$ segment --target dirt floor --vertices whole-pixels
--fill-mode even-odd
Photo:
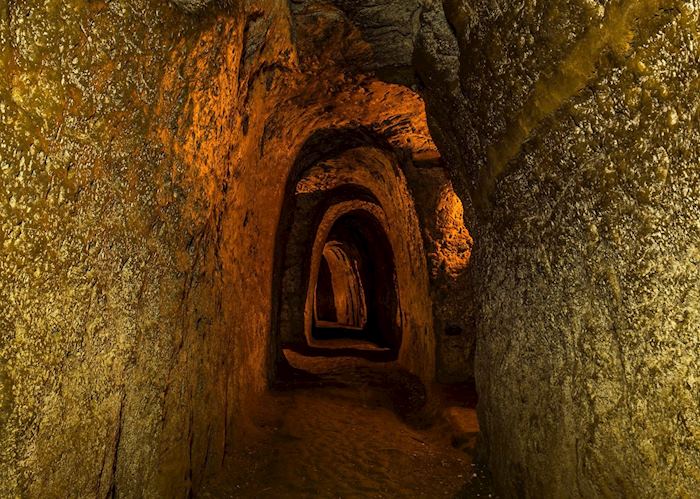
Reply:
[[[350,498],[383,497],[387,498],[494,497],[486,474],[473,462],[478,433],[478,425],[475,412],[476,394],[470,385],[437,386],[429,398],[420,382],[388,362],[375,362],[355,357],[333,356],[309,356],[287,350],[285,354],[292,368],[281,376],[284,380],[267,397],[256,420],[256,438],[231,463],[226,478],[209,486],[205,497],[282,498]]]

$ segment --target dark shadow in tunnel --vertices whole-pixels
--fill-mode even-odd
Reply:
[[[324,250],[324,254],[320,262],[319,275],[315,292],[314,313],[316,324],[327,324],[329,328],[338,324],[339,319],[336,304],[336,293],[334,289],[334,274],[337,274],[344,269],[334,269],[335,273],[331,271],[331,266]],[[351,287],[347,283],[345,287]]]
[[[285,265],[290,237],[296,211],[297,200],[295,193],[297,185],[307,170],[322,161],[338,157],[347,151],[359,147],[372,147],[385,152],[394,151],[385,138],[365,127],[348,127],[317,130],[308,138],[298,153],[285,185],[285,191],[275,238],[275,249],[271,287],[272,291],[272,309],[270,329],[272,336],[269,341],[268,370],[268,381],[273,382],[277,374],[278,369],[287,370],[289,366],[282,352],[283,347],[280,330],[283,302],[282,283],[285,272]],[[323,194],[324,198],[320,203],[325,206],[314,216],[320,216],[330,204],[336,203],[342,199],[373,199],[373,195],[361,186],[352,186],[348,188],[340,188]],[[308,276],[308,269],[303,269],[304,274]]]
[[[328,258],[322,258],[315,293],[316,303],[326,303],[331,299],[319,293],[327,290],[328,286],[323,280],[324,262],[333,261],[336,274],[340,274],[331,287],[335,302],[336,320],[331,322],[315,320],[312,334],[313,340],[343,339],[368,341],[382,348],[388,348],[397,356],[401,342],[401,331],[395,320],[399,308],[393,250],[383,227],[373,215],[363,210],[355,210],[342,216],[333,224],[323,253]],[[344,308],[344,314],[339,313],[338,308]]]

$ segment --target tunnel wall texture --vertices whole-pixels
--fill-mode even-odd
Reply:
[[[477,303],[470,263],[472,249],[474,242],[465,222],[473,227],[472,209],[468,196],[462,202],[456,193],[442,162],[434,159],[417,162],[405,171],[414,201],[423,235],[430,279],[430,292],[433,309],[433,323],[436,345],[436,375],[439,382],[456,382],[473,381],[476,338],[475,332],[476,308]]]
[[[220,86],[211,70],[199,75],[196,67],[212,68],[217,60],[240,57],[240,51],[225,55],[225,46],[241,46],[243,13],[238,11],[230,22],[217,24],[213,17],[192,21],[165,4],[153,2],[9,2],[1,9],[2,63],[2,205],[1,313],[0,376],[3,411],[0,427],[0,487],[7,496],[58,496],[68,491],[77,496],[134,495],[181,492],[192,487],[206,467],[222,459],[227,439],[225,422],[232,414],[239,391],[226,316],[233,308],[221,269],[219,216],[225,194],[217,184],[226,174],[226,143],[215,151],[216,129],[198,140],[185,135],[194,128],[181,125],[198,119],[197,93]],[[196,161],[186,148],[195,142],[204,145]],[[179,76],[176,84],[164,85],[174,73]],[[219,49],[204,53],[207,42]]]
[[[432,3],[423,13],[415,58],[434,138],[453,170],[453,179],[462,197],[472,195],[477,211],[476,249],[472,265],[479,301],[476,376],[480,398],[479,417],[490,466],[503,495],[535,497],[694,497],[700,489],[700,181],[698,3],[694,1],[448,1]]]
[[[31,0],[0,5],[0,164],[2,171],[0,190],[0,283],[0,489],[11,496],[58,496],[68,491],[77,496],[178,496],[196,492],[236,449],[242,449],[251,425],[246,423],[257,396],[265,390],[272,374],[275,341],[272,335],[274,237],[284,198],[285,185],[301,147],[315,131],[336,128],[365,128],[408,156],[434,153],[421,101],[411,90],[363,75],[371,48],[333,7],[294,5],[294,19],[286,0],[219,2],[193,15],[160,0],[105,2]]]

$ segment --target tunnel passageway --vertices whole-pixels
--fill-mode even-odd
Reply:
[[[420,227],[405,172],[411,165],[411,159],[405,157],[383,138],[370,130],[349,128],[325,131],[309,138],[301,149],[287,183],[287,193],[278,230],[276,264],[278,316],[275,324],[274,353],[278,367],[288,364],[280,352],[285,348],[312,355],[359,355],[376,360],[397,360],[406,369],[430,384],[435,374],[435,345],[427,263]]]
[[[220,483],[211,490],[239,497],[448,497],[470,490],[489,490],[487,483],[472,472],[471,464],[478,432],[475,389],[472,381],[452,391],[460,396],[446,396],[450,386],[435,384],[436,351],[433,310],[425,243],[408,176],[412,175],[414,186],[425,181],[447,195],[453,192],[436,154],[418,172],[412,159],[369,129],[327,130],[310,137],[300,151],[288,181],[277,236],[276,273],[278,313],[273,346],[276,362],[271,386],[253,419],[255,437],[231,469],[232,483]],[[451,247],[440,248],[440,258],[467,261],[461,210],[453,223],[454,205],[440,196],[421,201],[422,216],[428,218],[440,211],[450,223],[441,223],[433,237],[441,242],[449,232]],[[437,257],[431,255],[430,263],[436,267]]]
[[[326,243],[323,251],[314,298],[314,326],[318,329],[329,329],[336,328],[363,331],[367,323],[366,311],[365,292],[360,273],[361,260],[352,247],[348,246],[336,241]]]
[[[345,345],[369,343],[398,353],[401,341],[400,327],[393,322],[399,307],[397,296],[394,256],[383,226],[371,213],[363,210],[357,210],[346,213],[334,222],[321,252],[312,253],[311,267],[319,270],[311,273],[309,287],[315,291],[307,297],[313,301],[314,316],[309,343],[315,346],[323,346],[327,340],[344,340]]]
[[[501,498],[698,497],[700,475],[700,0],[7,0],[0,11],[0,497],[322,497],[467,497],[492,493],[471,464],[477,447]]]

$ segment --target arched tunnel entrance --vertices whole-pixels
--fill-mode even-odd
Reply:
[[[334,339],[363,340],[398,353],[401,341],[401,330],[394,320],[399,309],[393,250],[381,224],[370,212],[358,210],[342,215],[333,225],[323,248],[317,273],[312,273],[316,278],[316,283],[310,282],[310,286],[314,286],[314,319],[311,332],[311,341]],[[317,264],[314,258],[311,265]],[[325,316],[318,312],[327,312]]]
[[[353,246],[336,241],[328,241],[323,249],[314,296],[314,328],[313,337],[317,339],[320,335],[319,330],[351,330],[364,331],[367,322],[366,311],[365,291],[360,271],[362,264],[362,259],[357,250]]]
[[[362,330],[365,324],[365,300],[364,291],[358,268],[359,260],[348,255],[348,251],[337,243],[327,243],[324,248],[319,270],[318,280],[314,296],[314,329],[322,328],[327,329],[337,328],[356,329]],[[314,332],[314,338],[318,333]]]
[[[321,336],[320,330],[329,330],[338,329],[350,331],[354,330],[363,331],[367,325],[365,291],[360,271],[362,263],[362,259],[357,250],[352,246],[335,241],[330,241],[324,246],[314,298],[314,338]]]
[[[271,423],[304,438],[277,440],[274,452],[292,469],[303,455],[320,469],[331,468],[336,476],[355,473],[356,467],[384,466],[383,449],[365,461],[356,447],[394,449],[400,456],[426,452],[440,457],[446,468],[456,470],[464,453],[454,447],[473,449],[477,431],[474,389],[436,384],[438,352],[435,324],[440,324],[440,335],[457,321],[451,317],[439,317],[442,296],[430,293],[443,276],[434,269],[458,275],[467,257],[460,204],[455,203],[438,161],[416,167],[413,158],[407,157],[376,134],[360,129],[326,131],[309,139],[301,149],[289,178],[278,230],[273,288],[277,300],[273,331],[274,375],[271,380],[273,400],[285,399],[284,423]],[[395,494],[406,496],[422,487],[408,480],[390,485]],[[432,428],[419,436],[396,435],[396,420],[410,428]],[[434,194],[420,199],[411,190],[411,184],[427,183]],[[375,488],[372,470],[357,477],[362,487]],[[429,216],[441,221],[433,226],[420,223]],[[300,478],[287,475],[280,483],[300,482]],[[303,476],[316,487],[316,472]],[[420,450],[413,445],[424,438],[428,441]],[[353,489],[341,489],[333,477],[333,492]],[[412,470],[416,465],[406,462],[405,469]]]
[[[435,347],[432,306],[429,294],[429,277],[423,240],[401,158],[385,140],[364,130],[341,130],[322,137],[312,137],[300,152],[295,171],[290,178],[278,241],[277,266],[279,285],[275,354],[277,365],[287,363],[282,351],[288,348],[307,351],[337,349],[345,353],[370,356],[383,361],[394,360],[428,386],[435,377]]]

